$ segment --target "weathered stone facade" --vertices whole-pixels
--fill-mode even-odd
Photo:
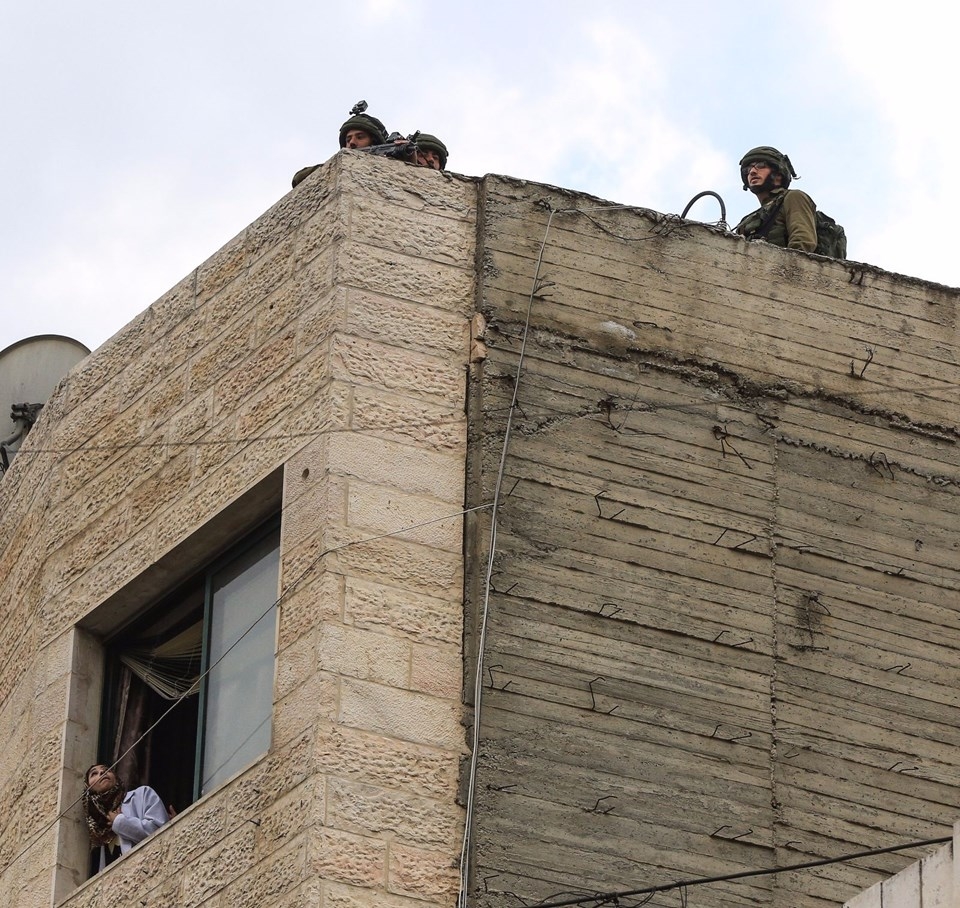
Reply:
[[[960,779],[958,685],[958,292],[855,265],[749,243],[720,231],[501,176],[472,180],[344,151],[70,373],[0,486],[0,732],[9,743],[0,756],[0,908],[145,906],[340,908],[454,908],[466,796],[475,793],[469,905],[514,907],[572,892],[621,890],[803,861],[949,833]],[[85,881],[86,841],[77,806],[82,772],[96,757],[105,641],[113,629],[233,543],[260,519],[280,512],[282,535],[271,749],[102,874]],[[912,853],[696,889],[699,905],[771,904],[783,908],[836,904],[917,857]],[[488,604],[476,777],[468,761],[478,640]],[[500,458],[514,390],[518,396],[505,460]],[[494,502],[499,530],[492,563],[487,546]]]
[[[0,578],[3,614],[0,674],[0,778],[8,794],[0,811],[0,906],[214,905],[417,906],[452,903],[462,817],[454,798],[464,738],[461,720],[462,534],[465,368],[474,295],[475,182],[352,155],[337,156],[80,365],[63,384],[0,486]],[[102,628],[126,610],[136,609],[244,532],[253,520],[282,505],[282,552],[272,742],[268,755],[181,814],[140,849],[84,884],[88,848],[77,805],[83,771],[97,756]]]

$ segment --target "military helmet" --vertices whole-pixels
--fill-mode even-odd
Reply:
[[[740,168],[744,191],[748,189],[746,177],[749,165],[761,161],[769,163],[771,167],[779,172],[783,178],[782,187],[787,188],[793,178],[798,177],[788,156],[771,146],[758,146],[747,152],[740,161]]]
[[[448,150],[442,141],[435,136],[420,132],[416,135],[416,144],[418,148],[432,150],[440,156],[441,170],[445,169],[448,157]]]
[[[350,130],[359,129],[368,133],[373,140],[374,144],[386,144],[387,131],[382,122],[376,118],[365,113],[368,104],[364,101],[360,101],[350,111],[351,117],[340,126],[339,139],[339,146],[343,149],[346,145],[346,135]]]

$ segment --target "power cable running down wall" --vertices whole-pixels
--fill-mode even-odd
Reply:
[[[466,908],[467,904],[471,866],[472,837],[479,753],[485,645],[489,614],[490,596],[497,540],[497,524],[506,462],[529,334],[530,320],[534,301],[544,288],[551,285],[540,277],[548,237],[554,216],[558,214],[573,214],[586,216],[592,222],[589,211],[636,210],[636,206],[600,206],[588,209],[555,209],[544,200],[539,205],[549,212],[538,254],[530,292],[528,298],[516,371],[494,491],[491,514],[487,565],[485,574],[474,678],[472,737],[467,788],[465,824],[460,860],[458,908]],[[637,241],[655,238],[651,237],[635,238]]]

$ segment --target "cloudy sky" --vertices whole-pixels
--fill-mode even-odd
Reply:
[[[66,333],[94,349],[287,192],[293,171],[336,153],[338,127],[360,97],[390,130],[435,132],[451,149],[448,169],[471,175],[501,173],[587,192],[614,201],[678,214],[695,193],[710,188],[724,197],[732,224],[754,206],[740,187],[737,161],[750,146],[771,143],[790,154],[806,191],[847,229],[850,259],[960,287],[960,261],[952,222],[960,197],[957,178],[957,11],[925,0],[894,6],[857,0],[781,4],[735,4],[709,0],[495,0],[466,4],[451,0],[274,0],[270,4],[235,0],[96,0],[33,0],[0,9],[0,97],[3,218],[0,228],[0,348],[35,333]],[[707,198],[690,215],[716,221],[720,209]]]

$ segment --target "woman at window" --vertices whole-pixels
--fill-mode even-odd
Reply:
[[[169,820],[170,815],[156,792],[148,786],[142,786],[128,792],[122,781],[111,768],[102,764],[95,764],[86,771],[83,807],[92,846],[101,848],[100,870],[107,864],[107,849],[114,850],[118,844],[123,855]]]

